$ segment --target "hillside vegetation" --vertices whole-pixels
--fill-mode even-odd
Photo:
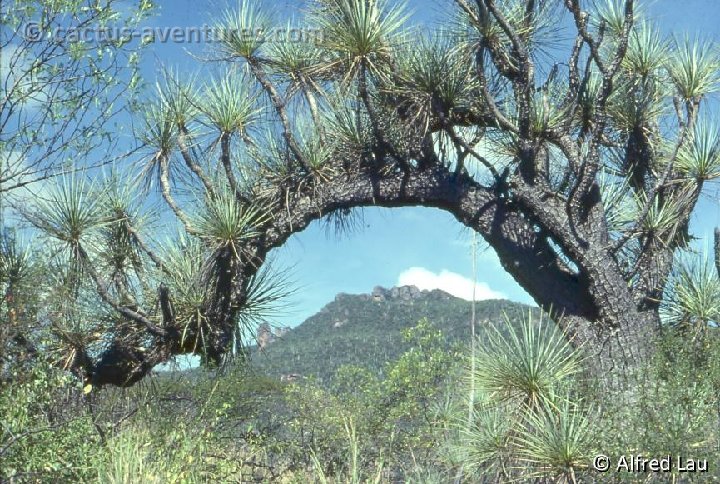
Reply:
[[[317,378],[320,383],[328,383],[338,368],[344,365],[357,365],[379,376],[384,372],[386,363],[396,360],[410,348],[410,343],[403,339],[402,330],[415,326],[420,319],[427,318],[445,337],[445,345],[468,344],[470,340],[471,303],[440,290],[422,291],[412,285],[388,289],[376,287],[371,294],[338,294],[335,299],[294,329],[288,331],[278,330],[260,352],[255,346],[252,358],[253,367],[261,373],[276,377],[291,375]],[[476,301],[476,318],[479,335],[489,321],[516,324],[533,309],[529,306],[505,300]]]
[[[357,295],[340,294],[313,317],[288,332],[264,328],[263,353],[254,349],[249,367],[241,360],[217,370],[199,368],[159,373],[129,389],[110,388],[94,391],[48,362],[35,365],[18,383],[0,392],[0,421],[2,425],[0,482],[285,482],[292,483],[429,482],[596,482],[600,474],[591,467],[593,456],[603,453],[615,459],[633,449],[643,455],[683,455],[702,462],[717,462],[717,415],[720,374],[720,343],[714,330],[703,334],[668,332],[646,373],[645,383],[622,399],[598,391],[586,368],[586,355],[570,346],[552,321],[527,306],[501,300],[477,302],[478,338],[473,352],[469,347],[471,304],[444,293],[404,287]],[[634,482],[635,475],[625,472],[601,474],[609,482]],[[712,466],[698,482],[720,477]],[[687,476],[674,468],[672,477],[683,483]]]

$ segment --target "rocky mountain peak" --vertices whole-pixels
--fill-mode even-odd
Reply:
[[[344,293],[337,294],[334,300],[335,303],[341,303],[349,299],[356,298],[362,300],[369,300],[377,302],[396,300],[394,301],[411,301],[425,298],[429,296],[437,300],[447,300],[453,298],[453,296],[439,289],[427,290],[422,290],[413,285],[408,285],[404,286],[398,286],[390,288],[385,288],[381,286],[375,286],[370,294],[359,294],[355,295]]]
[[[413,285],[407,285],[405,286],[393,287],[389,289],[384,288],[380,286],[376,286],[373,290],[370,296],[374,301],[395,300],[400,300],[407,301],[424,298],[428,296],[434,296],[435,299],[449,299],[453,297],[449,294],[439,289],[427,290],[422,290]]]
[[[397,299],[408,300],[415,299],[421,296],[424,291],[420,291],[420,289],[413,285],[408,286],[394,287],[393,288],[387,289],[380,286],[376,286],[371,293],[372,298],[377,301],[380,301],[388,299]]]

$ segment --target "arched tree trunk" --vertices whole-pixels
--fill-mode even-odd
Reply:
[[[282,245],[290,236],[303,230],[311,223],[336,210],[370,206],[394,207],[417,206],[433,207],[449,212],[462,224],[478,232],[497,252],[503,266],[528,293],[561,324],[573,343],[584,348],[589,354],[591,365],[598,373],[624,371],[642,362],[652,348],[652,337],[660,324],[657,307],[641,310],[631,290],[613,264],[607,264],[613,258],[608,249],[584,252],[584,271],[575,271],[562,263],[550,241],[515,204],[499,199],[494,192],[481,186],[468,177],[458,178],[448,170],[434,169],[407,174],[400,172],[388,175],[369,172],[347,181],[333,180],[304,194],[296,193],[288,199],[277,194],[278,204],[290,203],[288,207],[274,211],[275,217],[265,228],[262,235],[249,242],[246,248],[254,256],[235,271],[235,284],[226,286],[224,295],[218,294],[216,304],[225,298],[234,302],[216,309],[215,335],[210,351],[215,359],[229,350],[235,314],[242,309],[244,282],[258,270],[271,250]]]
[[[282,95],[288,79],[277,73],[273,62],[246,51],[239,53],[266,99],[281,145],[277,151],[279,173],[258,172],[258,186],[239,187],[232,170],[229,136],[223,144],[223,170],[241,205],[258,204],[271,215],[235,254],[215,248],[213,290],[203,306],[208,346],[200,351],[208,360],[218,362],[231,346],[238,315],[248,302],[248,284],[270,252],[314,221],[336,211],[371,206],[394,207],[419,206],[438,208],[452,214],[460,223],[479,233],[496,252],[505,270],[557,321],[574,344],[584,348],[596,376],[622,377],[633,373],[652,354],[654,337],[660,326],[659,308],[676,249],[688,244],[687,227],[704,182],[675,167],[680,152],[691,139],[701,97],[684,98],[682,85],[673,101],[678,125],[678,137],[669,142],[657,119],[638,117],[631,128],[621,124],[628,119],[612,119],[613,93],[624,99],[620,80],[641,88],[637,73],[627,72],[623,63],[634,24],[634,0],[625,0],[621,27],[608,44],[594,34],[578,0],[563,2],[578,31],[569,60],[555,65],[546,79],[540,79],[535,67],[530,36],[533,29],[509,23],[496,2],[485,0],[474,3],[457,0],[458,8],[470,21],[468,29],[493,24],[500,29],[477,32],[481,39],[468,57],[433,59],[430,78],[439,80],[436,87],[410,80],[383,46],[375,61],[386,63],[382,77],[369,68],[369,53],[352,59],[353,72],[342,73],[344,91],[352,107],[349,143],[330,144],[327,126],[317,126],[320,145],[329,150],[328,160],[308,157],[306,142],[295,133],[288,107],[292,94]],[[180,332],[172,321],[164,321],[163,331],[153,334],[155,350],[144,353],[114,351],[126,368],[133,368],[131,382],[155,362],[189,350],[178,341]],[[599,180],[604,172],[616,177],[615,185],[627,191],[621,199],[639,202],[634,220],[612,224],[613,200],[607,200]],[[491,162],[475,150],[480,140],[491,133],[501,139],[511,161]],[[446,97],[444,63],[464,76],[469,88],[451,100]],[[122,371],[111,372],[106,364],[85,369],[95,381],[123,384]],[[170,194],[166,158],[162,158],[163,197],[192,235],[188,221]],[[646,223],[652,209],[672,211],[674,221],[661,226]],[[523,21],[532,22],[542,2],[530,2]],[[258,147],[243,128],[238,134],[250,152]],[[123,314],[150,329],[139,313],[125,310]],[[472,157],[482,175],[472,175],[465,164]],[[557,73],[559,64],[567,66],[565,86]],[[334,13],[339,16],[354,14],[349,6]],[[460,129],[469,127],[476,133],[472,139]],[[453,153],[438,147],[441,137]],[[551,157],[560,166],[551,171]],[[341,69],[339,60],[330,70]],[[313,103],[312,114],[322,103]],[[367,8],[380,8],[372,1]]]
[[[284,244],[290,236],[303,230],[311,223],[337,210],[371,206],[390,207],[424,206],[437,208],[450,213],[462,224],[478,232],[497,253],[504,268],[535,301],[558,321],[573,343],[586,349],[593,367],[599,373],[622,371],[640,364],[652,349],[652,337],[660,325],[657,305],[647,306],[623,277],[606,242],[589,239],[587,248],[575,260],[576,268],[565,262],[550,231],[541,230],[521,204],[498,196],[495,191],[482,186],[466,175],[458,177],[447,169],[435,167],[427,170],[382,174],[369,170],[350,179],[332,179],[320,185],[295,192],[289,198],[279,191],[275,197],[276,209],[272,211],[274,215],[258,236],[247,242],[243,252],[251,255],[241,264],[224,267],[222,281],[208,306],[209,327],[212,335],[207,355],[217,362],[230,348],[235,321],[245,302],[247,282],[261,267],[270,251]],[[175,353],[181,353],[180,345],[170,343],[176,332],[157,344],[170,348],[147,356],[161,361]],[[117,376],[107,377],[98,374],[111,371],[104,365],[94,368],[96,382],[124,384],[122,371]],[[136,373],[149,371],[152,365],[138,360],[131,366]],[[555,208],[547,202],[544,209],[549,212]],[[551,214],[562,218],[564,212]],[[138,381],[136,375],[127,382]],[[139,355],[123,355],[135,358]]]

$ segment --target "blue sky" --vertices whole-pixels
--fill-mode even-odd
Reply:
[[[292,237],[285,246],[272,253],[275,267],[286,270],[298,292],[287,300],[287,309],[273,319],[274,323],[294,326],[316,312],[339,292],[356,293],[370,292],[375,285],[389,286],[414,283],[422,288],[439,287],[466,298],[472,289],[472,271],[471,256],[472,234],[449,215],[436,209],[407,208],[403,209],[364,209],[358,230],[338,236],[319,223],[314,223],[305,231]],[[720,40],[720,2],[713,0],[656,0],[645,3],[644,12],[657,21],[668,34],[697,36],[713,40]],[[477,274],[477,299],[501,297],[527,303],[533,301],[501,267],[494,253],[478,237]],[[166,27],[202,27],[204,23],[211,24],[220,11],[236,3],[214,0],[160,0],[160,12],[147,25]],[[186,50],[200,56],[208,47],[198,44],[178,44],[169,42],[151,46],[144,67],[145,79],[150,81],[156,77],[161,67],[176,67],[182,72],[198,72],[202,66]],[[720,224],[716,199],[717,187],[710,187],[700,204],[693,221],[694,234],[704,238],[698,244],[707,246],[713,227]],[[450,2],[408,1],[414,21],[434,25]],[[280,12],[291,12],[299,3],[295,1],[266,2]]]

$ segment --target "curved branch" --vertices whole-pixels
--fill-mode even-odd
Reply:
[[[110,295],[105,285],[98,274],[95,270],[91,262],[87,253],[80,243],[77,243],[76,246],[78,253],[82,259],[89,274],[95,283],[97,292],[101,299],[112,307],[116,311],[127,318],[144,326],[150,334],[157,337],[164,338],[167,334],[167,332],[153,323],[143,315],[138,312],[117,303]]]
[[[182,223],[186,230],[190,234],[198,234],[192,227],[192,224],[187,216],[172,197],[170,184],[169,163],[168,156],[164,154],[161,154],[158,159],[160,174],[159,178],[160,182],[162,195],[167,204]]]
[[[395,207],[412,206],[435,207],[451,213],[462,224],[480,233],[497,252],[503,265],[525,290],[532,294],[545,309],[590,319],[598,315],[589,298],[586,281],[565,269],[546,240],[539,235],[529,221],[514,208],[498,199],[494,190],[480,185],[468,177],[457,177],[445,170],[426,170],[384,175],[366,173],[351,180],[337,179],[314,189],[313,193],[299,194],[294,199],[290,210],[281,212],[264,230],[264,234],[254,242],[258,255],[262,257],[273,248],[281,246],[292,234],[302,231],[312,222],[335,210],[346,208],[369,206]]]
[[[238,201],[243,204],[247,204],[248,202],[247,198],[241,193],[239,186],[234,174],[231,161],[230,146],[230,133],[223,132],[220,137],[221,153],[220,162],[223,165],[227,180],[230,187]]]
[[[439,111],[439,116],[441,117],[441,121],[446,127],[447,132],[454,143],[463,148],[466,152],[470,154],[479,162],[489,170],[496,182],[500,180],[500,175],[492,164],[485,158],[479,154],[463,139],[456,132],[453,126],[448,124],[443,113]],[[462,162],[459,158],[455,172],[455,176],[458,176],[462,171],[463,166]]]
[[[493,15],[503,31],[508,37],[510,39],[511,43],[521,65],[525,64],[526,65],[530,62],[527,47],[502,13],[497,7],[494,0],[483,0],[487,8]],[[526,70],[527,66],[521,70],[521,71]],[[527,77],[524,81],[528,81]]]
[[[482,96],[487,108],[490,112],[492,119],[498,127],[505,129],[514,134],[519,134],[519,128],[512,123],[502,112],[495,101],[487,86],[487,78],[484,71],[484,58],[483,49],[479,48],[476,54],[476,72],[478,76]]]
[[[208,194],[212,197],[214,196],[214,191],[211,183],[200,166],[200,165],[196,163],[190,153],[190,149],[188,146],[186,141],[189,134],[185,125],[180,125],[180,131],[178,135],[178,140],[179,150],[187,166],[200,180]]]
[[[150,249],[149,245],[145,242],[143,237],[140,235],[139,231],[132,226],[127,218],[125,218],[125,225],[126,229],[130,234],[141,249],[141,250],[147,254],[155,265],[162,271],[166,274],[169,274],[169,272],[162,261],[155,252]]]
[[[663,173],[648,195],[645,204],[633,224],[617,242],[612,246],[612,251],[616,252],[621,249],[624,244],[638,232],[638,228],[643,224],[654,202],[655,198],[658,193],[665,185],[674,167],[674,163],[687,135],[687,129],[683,126],[679,139],[675,146],[670,159]]]
[[[606,104],[612,92],[614,79],[625,56],[627,51],[629,37],[634,21],[634,0],[625,0],[625,19],[615,55],[609,67],[603,64],[598,51],[598,44],[594,42],[587,32],[586,27],[587,16],[581,13],[578,0],[566,0],[566,4],[575,17],[578,30],[586,40],[591,49],[592,55],[598,66],[603,76],[601,89],[594,103],[594,112],[597,119],[593,128],[588,154],[580,167],[577,183],[573,188],[568,199],[568,213],[572,219],[573,212],[572,208],[578,209],[582,199],[587,195],[593,184],[600,165],[598,147],[602,141],[607,122],[606,115]]]
[[[367,86],[367,67],[364,62],[358,74],[358,90],[362,101],[365,107],[371,122],[374,135],[381,150],[390,154],[399,162],[403,169],[407,171],[409,168],[403,157],[399,156],[392,144],[389,141],[383,128],[380,123],[379,117],[371,101]],[[385,157],[381,154],[378,158],[381,160]]]
[[[266,75],[257,59],[251,57],[247,59],[248,66],[255,77],[268,95],[280,119],[283,129],[283,136],[290,150],[296,158],[304,170],[309,174],[313,173],[312,167],[303,154],[298,145],[292,132],[287,112],[285,108],[285,103],[280,97],[275,87]]]

